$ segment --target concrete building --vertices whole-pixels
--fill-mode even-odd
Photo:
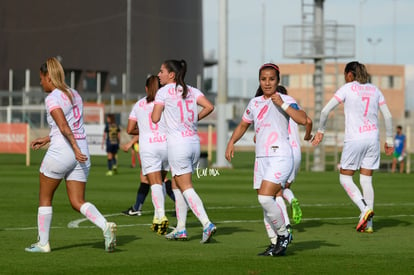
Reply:
[[[383,93],[394,120],[400,120],[404,119],[405,113],[405,65],[388,65],[366,64],[368,72],[371,76],[371,82],[377,86]],[[289,92],[310,115],[312,117],[314,117],[314,91],[313,82],[314,64],[310,63],[304,63],[302,64],[279,64],[282,74],[281,84],[285,86]],[[325,63],[324,88],[324,102],[327,103],[338,88],[345,83],[343,74],[346,63]]]
[[[145,93],[144,88],[145,80],[148,74],[157,74],[162,62],[167,59],[185,59],[189,65],[186,77],[188,84],[195,86],[202,75],[203,70],[202,11],[202,0],[130,0],[132,8],[128,9],[127,0],[86,0],[48,0],[38,1],[16,0],[1,0],[0,8],[0,90],[7,90],[9,81],[9,69],[14,69],[13,89],[21,91],[24,86],[25,69],[31,70],[30,86],[39,86],[39,68],[46,58],[53,56],[60,56],[66,72],[74,71],[76,75],[76,88],[80,91],[96,91],[96,73],[101,72],[101,85],[103,93],[120,93],[122,88],[122,75],[127,69],[127,16],[131,15],[130,42],[130,63],[131,79],[130,90],[131,96],[135,101],[137,93]]]

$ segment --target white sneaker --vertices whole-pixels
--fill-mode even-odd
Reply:
[[[115,223],[111,222],[107,222],[106,227],[103,234],[104,234],[105,242],[105,251],[112,252],[115,250],[116,244],[116,234],[117,226]]]
[[[30,252],[45,253],[49,253],[51,251],[49,243],[49,241],[46,245],[42,246],[39,242],[34,244],[33,244],[29,247],[25,248],[25,251]]]

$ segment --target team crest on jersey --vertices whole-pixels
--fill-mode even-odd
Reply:
[[[248,108],[246,111],[247,116],[248,115],[250,115],[250,110]]]

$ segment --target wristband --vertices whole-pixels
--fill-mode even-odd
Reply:
[[[387,145],[390,147],[394,147],[393,137],[387,137],[386,140]]]
[[[285,112],[287,110],[290,105],[291,104],[289,104],[285,102],[281,105],[281,107]]]

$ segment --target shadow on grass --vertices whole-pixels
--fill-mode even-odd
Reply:
[[[231,235],[242,232],[253,232],[253,230],[250,230],[240,226],[241,227],[228,226],[224,226],[224,224],[216,224],[217,230],[210,240],[209,243],[219,243],[215,239],[216,236]],[[190,227],[199,227],[199,234],[193,234],[189,236],[188,240],[194,240],[198,239],[201,240],[202,238],[202,233],[203,229],[200,225],[196,226],[195,225],[197,224],[193,223],[189,227],[187,223],[187,228]]]
[[[374,217],[374,231],[379,231],[382,229],[395,227],[400,226],[411,226],[412,224],[411,222],[399,220],[398,219],[386,218],[380,218],[377,220],[375,219],[375,215]]]
[[[293,224],[292,227],[295,230],[293,231],[302,232],[306,232],[306,229],[312,228],[319,227],[324,224],[327,224],[328,222],[320,220],[311,220],[305,221],[307,220],[302,220],[301,223],[297,224]]]
[[[302,251],[319,249],[323,247],[338,247],[341,245],[330,243],[324,240],[315,240],[311,241],[305,241],[295,242],[288,246],[288,253],[291,254],[295,254],[295,252],[299,252]]]
[[[104,240],[103,237],[101,241],[93,242],[81,243],[64,246],[51,248],[53,251],[66,250],[74,248],[85,247],[92,247],[98,249],[104,249]],[[115,250],[116,252],[120,252],[124,251],[120,248],[126,244],[134,241],[140,239],[140,238],[135,235],[124,235],[122,236],[117,236],[117,245]]]

